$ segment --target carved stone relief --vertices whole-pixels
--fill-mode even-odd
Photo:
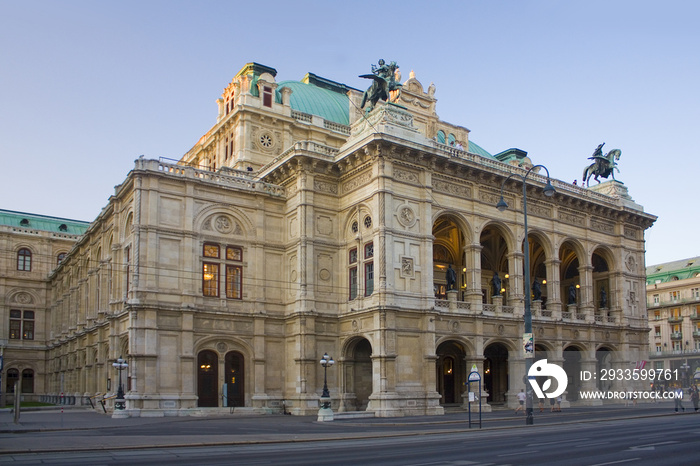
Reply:
[[[401,265],[400,276],[404,278],[410,278],[414,277],[414,259],[411,257],[401,256]]]

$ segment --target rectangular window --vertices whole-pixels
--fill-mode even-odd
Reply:
[[[349,263],[352,264],[356,263],[358,258],[357,255],[357,250],[358,249],[354,248],[349,251]]]
[[[700,288],[692,288],[691,291],[691,298],[694,299],[699,299],[700,297]]]
[[[681,349],[681,342],[679,341],[675,341],[672,343],[673,347],[673,351],[680,351]]]
[[[655,336],[660,337],[661,335],[661,327],[655,327]]]
[[[670,293],[670,297],[671,301],[677,301],[679,298],[679,291],[673,291],[671,292]]]
[[[661,320],[661,318],[660,311],[654,311],[654,320]]]
[[[203,263],[203,274],[202,278],[203,282],[203,296],[215,297],[219,297],[219,265],[212,263]]]
[[[23,340],[34,340],[34,311],[24,311],[23,314],[24,319],[23,322]]]
[[[357,298],[358,289],[358,280],[357,267],[353,267],[349,269],[349,300],[353,300]]]
[[[655,294],[654,296],[653,294],[653,301],[654,305],[659,305],[660,301],[660,296],[659,294]]]
[[[267,86],[263,86],[263,106],[271,108],[272,106],[272,88]]]
[[[661,353],[662,352],[662,348],[660,343],[657,343],[656,346],[656,351],[657,353]]]
[[[31,271],[31,261],[32,255],[30,249],[23,248],[19,250],[17,257],[17,271]]]
[[[226,250],[226,258],[227,260],[238,261],[242,261],[242,249],[238,247],[227,247]]]
[[[126,247],[125,250],[126,275],[125,291],[128,293],[130,288],[129,289],[130,281],[130,247]]]
[[[215,258],[219,258],[219,249],[220,251],[219,245],[206,243],[205,242],[203,252],[204,257]]]
[[[373,256],[373,243],[371,242],[367,244],[366,244],[364,249],[365,253],[365,259],[372,258]]]
[[[240,266],[226,265],[226,297],[234,299],[242,299],[242,269]]]
[[[21,339],[21,310],[10,310],[10,330],[9,339]]]
[[[370,296],[373,292],[373,285],[374,273],[373,262],[365,263],[365,296]]]
[[[34,320],[35,316],[34,311],[10,310],[10,329],[9,338],[11,339],[34,340]]]

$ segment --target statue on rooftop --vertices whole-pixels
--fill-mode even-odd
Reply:
[[[582,181],[582,187],[584,184],[588,187],[590,178],[592,177],[600,183],[598,177],[608,178],[610,175],[614,181],[614,170],[619,170],[615,161],[619,160],[621,153],[620,149],[613,149],[603,156],[602,148],[605,143],[601,143],[596,149],[593,154],[589,159],[594,161],[592,164],[584,169]]]
[[[365,112],[366,114],[370,112],[379,100],[388,101],[391,91],[397,90],[400,92],[402,85],[396,81],[398,66],[396,62],[392,62],[387,65],[383,59],[379,59],[378,66],[372,65],[372,74],[360,75],[359,77],[373,80],[372,85],[364,92],[361,104],[362,109],[369,101],[369,105]]]

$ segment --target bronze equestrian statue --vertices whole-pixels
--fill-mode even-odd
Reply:
[[[390,92],[396,90],[400,92],[402,85],[396,82],[395,74],[398,68],[397,62],[391,62],[388,66],[382,58],[378,61],[379,66],[372,65],[372,74],[360,75],[359,77],[373,80],[372,85],[364,92],[360,108],[364,108],[366,103],[370,104],[365,111],[365,115],[371,112],[379,100],[385,101],[389,100]]]
[[[619,160],[621,153],[620,149],[613,149],[603,156],[602,148],[605,143],[601,143],[596,149],[593,154],[593,156],[588,158],[595,161],[591,165],[585,168],[583,173],[582,184],[588,186],[591,176],[600,183],[598,177],[608,178],[610,175],[614,181],[614,170],[619,170],[615,161]]]

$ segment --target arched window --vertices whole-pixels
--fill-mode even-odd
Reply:
[[[18,369],[8,369],[6,375],[6,388],[5,393],[14,393],[14,388],[15,384],[19,379],[19,373]]]
[[[21,393],[25,394],[34,392],[34,371],[31,369],[26,369],[22,371]]]
[[[445,144],[446,140],[445,134],[442,130],[438,130],[436,138],[438,143]]]
[[[57,257],[57,265],[61,263],[65,258],[67,254],[65,253],[59,253]]]
[[[17,258],[17,270],[22,271],[31,271],[31,264],[32,254],[30,250],[26,248],[23,248],[18,251]]]
[[[450,146],[454,146],[456,142],[456,138],[454,134],[450,133],[448,136],[447,141]]]

